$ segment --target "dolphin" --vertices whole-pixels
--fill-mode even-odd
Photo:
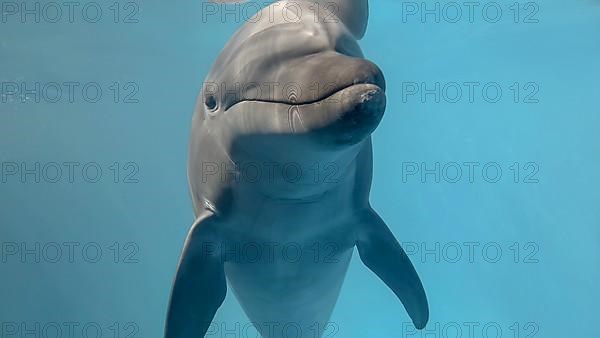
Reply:
[[[337,301],[355,246],[363,263],[379,277],[401,301],[416,328],[424,329],[429,317],[427,298],[418,274],[404,251],[384,221],[371,207],[369,197],[372,175],[372,133],[382,119],[386,104],[384,75],[375,64],[365,59],[357,41],[365,34],[368,17],[368,0],[283,0],[265,7],[239,29],[224,48],[205,80],[193,114],[189,149],[188,180],[196,218],[186,238],[171,292],[165,328],[165,338],[203,337],[211,327],[213,317],[224,300],[229,286],[252,323],[263,337],[321,337]]]

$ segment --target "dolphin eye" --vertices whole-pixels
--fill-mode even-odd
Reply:
[[[207,95],[205,98],[205,102],[204,102],[207,109],[211,111],[215,111],[216,110],[218,105],[215,97],[211,94],[212,95]]]

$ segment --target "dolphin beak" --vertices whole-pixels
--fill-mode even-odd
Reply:
[[[376,84],[368,83],[359,83],[351,85],[336,92],[332,95],[315,103],[293,106],[290,110],[290,122],[293,132],[312,135],[320,144],[335,146],[352,145],[360,142],[370,135],[378,125],[382,118],[386,105],[386,96],[383,88]]]
[[[233,99],[235,95],[226,95],[219,91],[221,97],[229,98],[229,102],[223,99],[222,107],[228,116],[237,116],[236,111],[246,118],[230,119],[239,125],[239,129],[259,134],[273,133],[301,135],[325,145],[325,149],[337,149],[341,146],[356,144],[365,139],[373,132],[381,120],[386,106],[385,81],[382,71],[373,63],[360,57],[348,56],[332,50],[286,60],[285,67],[258,68],[246,67],[244,71],[259,74],[271,83],[293,84],[288,92],[288,85],[281,90],[243,91],[242,97],[237,100]],[[264,118],[253,118],[257,115],[264,115]]]
[[[292,105],[289,116],[290,124],[294,133],[314,135],[319,143],[337,146],[354,144],[363,140],[372,133],[382,119],[386,104],[385,87],[385,81],[382,71],[373,63],[360,57],[352,57],[337,53],[318,54],[302,65],[313,74],[317,74],[323,90],[319,95],[315,95],[310,101]]]

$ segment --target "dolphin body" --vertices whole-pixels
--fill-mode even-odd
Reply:
[[[355,245],[362,260],[400,299],[416,327],[422,329],[429,318],[427,299],[421,281],[407,256],[385,223],[370,206],[369,195],[372,176],[372,155],[371,134],[381,120],[385,107],[385,80],[378,67],[365,59],[357,42],[365,33],[368,15],[367,0],[340,0],[320,3],[308,0],[279,1],[263,9],[234,35],[223,50],[207,78],[194,112],[189,152],[188,177],[196,219],[188,234],[178,266],[170,301],[165,332],[165,338],[203,337],[211,327],[211,321],[227,294],[227,281],[248,317],[263,337],[321,337],[336,303]]]

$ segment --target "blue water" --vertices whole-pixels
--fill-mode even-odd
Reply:
[[[520,2],[518,19],[511,1],[497,3],[504,11],[498,22],[492,23],[494,8],[484,18],[478,6],[471,23],[467,6],[456,24],[450,11],[436,23],[434,16],[408,15],[409,2],[373,0],[368,33],[361,43],[365,56],[379,65],[386,75],[388,99],[387,113],[374,135],[374,177],[371,202],[409,252],[429,296],[431,317],[427,332],[415,333],[401,304],[355,255],[325,337],[598,337],[597,312],[600,257],[600,158],[599,153],[600,3],[593,0]],[[0,109],[0,157],[3,172],[0,187],[0,286],[2,337],[21,337],[27,328],[52,331],[55,322],[67,338],[67,322],[75,322],[75,337],[94,337],[99,327],[103,337],[161,337],[170,287],[183,240],[193,218],[186,177],[186,155],[191,114],[201,84],[222,46],[241,23],[212,16],[203,21],[203,1],[146,1],[129,5],[121,1],[116,24],[110,2],[100,2],[104,13],[98,23],[87,23],[76,10],[73,24],[63,17],[57,24],[12,14],[4,6],[0,34],[0,77],[3,87]],[[54,82],[95,83],[104,91],[98,103],[89,103],[81,95],[51,103],[52,89],[37,103],[35,94],[7,92],[12,83],[44,86]],[[214,319],[242,338],[247,320],[231,292]],[[46,169],[37,184],[35,174],[10,173],[22,163]],[[439,104],[433,92],[421,98],[421,83],[433,90],[439,82]],[[62,176],[53,182],[51,162],[63,167]],[[78,163],[71,183],[64,162]],[[98,166],[103,173],[95,184],[88,181]],[[478,83],[470,100],[467,83]],[[226,337],[223,326],[212,337]],[[495,90],[500,87],[503,93],[496,103]],[[464,91],[455,101],[457,85]],[[434,170],[422,178],[422,169]],[[84,178],[82,166],[90,170]],[[487,84],[487,96],[480,91]]]

